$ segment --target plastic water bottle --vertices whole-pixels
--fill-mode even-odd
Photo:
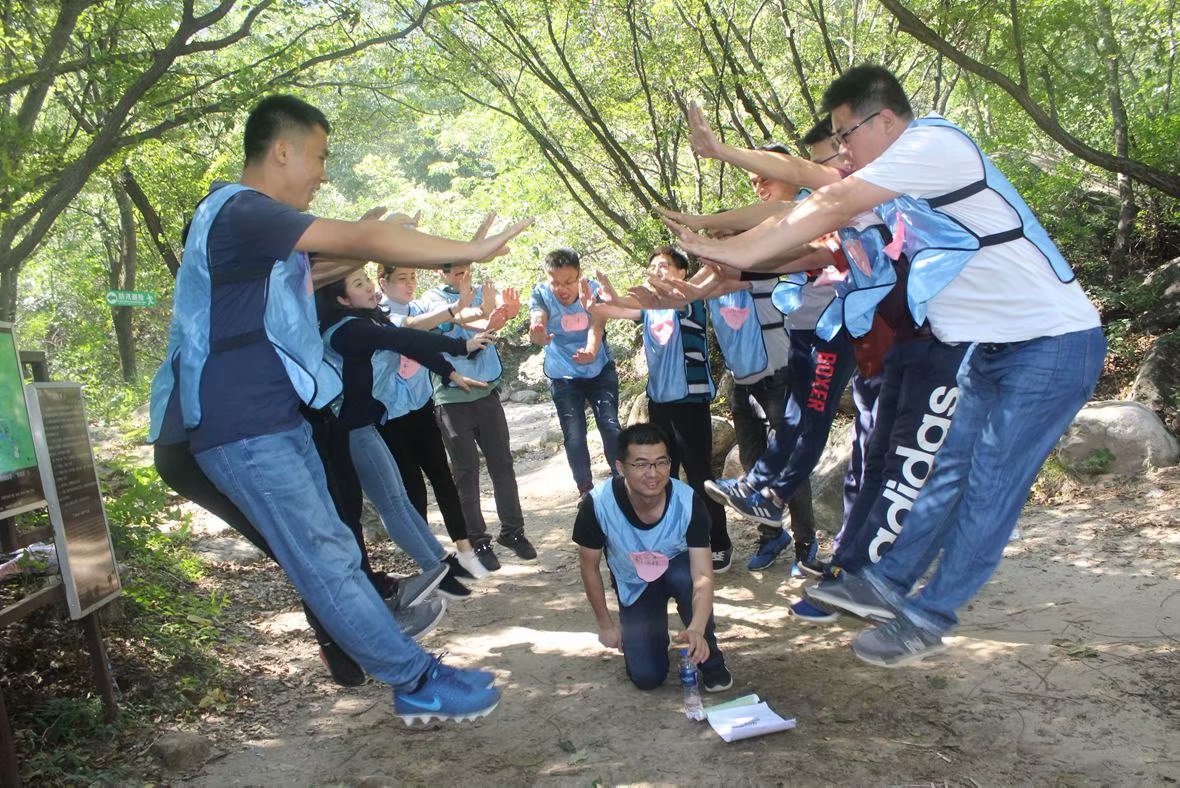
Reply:
[[[688,655],[687,649],[680,649],[680,661],[679,674],[684,696],[684,711],[687,718],[696,721],[704,720],[705,716],[700,693],[697,667]]]

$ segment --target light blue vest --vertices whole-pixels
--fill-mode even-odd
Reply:
[[[428,403],[433,395],[433,387],[430,370],[417,362],[405,356],[401,356],[398,373],[405,382],[410,395],[407,404],[408,410],[403,413],[389,413],[389,418],[396,418],[407,413],[420,409]],[[401,327],[406,316],[414,314],[413,307],[407,304],[407,310],[405,314],[390,309],[391,322],[396,326]]]
[[[706,302],[711,316],[715,335],[726,365],[737,379],[749,378],[766,370],[769,362],[763,333],[753,296],[749,290],[740,290],[710,299]],[[781,321],[776,328],[783,330]]]
[[[503,373],[502,365],[494,344],[490,344],[473,358],[446,354],[448,359],[460,374],[473,379],[490,383],[500,378]],[[441,333],[467,341],[479,332],[463,327],[460,323],[441,323],[437,328]],[[432,291],[440,294],[450,303],[456,303],[459,298],[459,293],[446,286],[438,286]],[[482,290],[476,288],[473,306],[482,306]],[[443,386],[448,385],[448,381],[443,381]]]
[[[1044,259],[1062,283],[1074,281],[1074,273],[1025,202],[1006,178],[963,130],[943,118],[927,117],[913,121],[914,125],[945,128],[962,135],[975,147],[983,167],[983,177],[973,183],[948,193],[920,199],[902,195],[873,209],[895,237],[900,230],[905,234],[900,253],[908,257],[910,264],[907,286],[907,304],[916,325],[925,322],[929,302],[955,278],[980,249],[1026,239]],[[1011,227],[985,236],[978,235],[944,210],[949,206],[974,200],[985,191],[996,195],[1012,208]],[[843,319],[849,327],[871,325],[872,311],[881,300],[871,289],[883,283],[871,281],[858,287],[850,282],[844,294]]]
[[[562,305],[548,285],[543,284],[538,287],[547,315],[546,331],[554,337],[544,348],[544,374],[551,379],[592,378],[598,375],[610,360],[604,339],[594,360],[589,364],[579,364],[573,361],[572,356],[578,350],[585,347],[589,334],[590,317],[578,299],[568,306]],[[587,328],[571,330],[564,327],[569,321],[584,321]],[[597,283],[591,283],[592,291],[597,294]]]
[[[684,353],[680,335],[679,311],[671,309],[643,310],[643,344],[648,370],[647,394],[652,402],[673,402],[684,398],[688,393],[688,386]],[[662,345],[657,339],[657,333],[668,338]]]
[[[672,492],[660,522],[648,530],[636,529],[626,517],[619,505],[612,488],[613,480],[609,479],[598,483],[590,493],[597,519],[605,535],[607,562],[615,582],[620,604],[630,606],[646,590],[647,582],[641,579],[630,558],[630,553],[646,551],[661,553],[671,559],[688,550],[686,536],[692,513],[693,490],[690,486],[674,479],[670,480]]]
[[[176,283],[168,352],[153,381],[151,400],[152,425],[148,440],[154,440],[175,383],[172,373],[172,359],[179,354],[181,411],[186,429],[196,428],[201,421],[200,378],[206,360],[210,354],[258,342],[269,342],[276,351],[299,398],[313,408],[323,408],[340,395],[343,384],[338,373],[323,362],[323,344],[319,334],[307,254],[295,251],[285,260],[276,262],[269,275],[265,303],[259,305],[264,311],[263,330],[222,339],[215,348],[210,345],[210,319],[213,282],[208,257],[208,237],[214,221],[227,200],[248,188],[240,184],[231,184],[215,190],[198,205],[191,224]],[[246,280],[222,270],[217,285],[225,288]]]
[[[816,329],[817,335],[829,341],[837,335],[842,327],[846,327],[851,337],[862,337],[871,329],[876,308],[898,282],[892,259],[886,252],[886,236],[881,225],[876,224],[862,230],[846,227],[839,230],[841,245],[848,263],[848,276],[836,286],[836,297],[818,319]],[[861,269],[863,264],[871,267],[868,273]]]
[[[416,362],[391,350],[376,350],[371,357],[373,381],[372,396],[386,408],[386,419],[396,418],[422,406],[432,396],[433,388],[427,374],[417,374],[426,371]],[[332,365],[343,377],[344,359],[331,345],[332,335],[345,323],[359,318],[350,315],[345,317],[332,326],[323,334],[324,355],[325,362]],[[344,399],[339,397],[331,406],[338,415]]]

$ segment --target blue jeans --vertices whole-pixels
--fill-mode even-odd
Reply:
[[[669,673],[668,599],[675,600],[681,621],[686,626],[692,621],[692,598],[693,588],[688,551],[670,560],[668,568],[662,576],[649,584],[642,594],[629,606],[619,605],[621,640],[627,672],[633,683],[641,689],[653,689],[663,684]],[[709,658],[700,667],[705,671],[714,670],[724,665],[724,660],[716,642],[714,620],[710,614],[705,633],[710,652]]]
[[[399,470],[388,447],[375,426],[370,425],[351,430],[349,434],[349,446],[351,458],[364,493],[377,509],[390,538],[424,570],[434,569],[445,555],[445,551],[419,512],[414,507],[407,493]]]
[[[265,539],[294,586],[337,643],[370,674],[400,690],[412,689],[430,664],[430,657],[416,644],[402,634],[388,609],[360,567],[360,552],[353,535],[338,516],[326,486],[323,465],[313,446],[310,427],[305,422],[289,431],[248,438],[208,449],[196,455],[198,464],[211,481],[248,517]]]
[[[612,475],[617,475],[616,466],[618,436],[621,430],[618,414],[618,379],[615,364],[609,361],[598,375],[591,378],[550,379],[551,393],[563,434],[565,455],[579,493],[587,491],[594,485],[587,440],[586,405],[590,404],[603,445],[604,453]]]
[[[1106,343],[1100,327],[1089,330],[1007,344],[975,344],[968,352],[958,373],[959,398],[950,429],[930,475],[891,550],[863,575],[914,623],[934,633],[946,632],[957,623],[956,611],[978,592],[998,565],[1039,468],[1093,391],[1103,365]],[[941,552],[941,562],[932,577],[914,596],[904,598]]]

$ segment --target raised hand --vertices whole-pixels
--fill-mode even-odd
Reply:
[[[494,338],[485,331],[476,334],[466,341],[466,349],[468,354],[481,350],[491,344]]]
[[[690,144],[694,152],[699,156],[707,158],[719,158],[723,145],[711,128],[702,109],[694,100],[689,106],[687,116],[690,133]]]
[[[713,259],[719,247],[719,242],[699,235],[689,226],[667,216],[662,216],[661,221],[676,238],[678,244],[683,250],[704,258]]]
[[[481,306],[484,316],[489,316],[496,306],[496,290],[493,280],[485,278],[481,284],[480,288],[481,296]]]
[[[600,271],[596,271],[595,276],[600,286],[600,297],[603,302],[608,303],[612,301],[617,300],[618,296],[613,285],[605,272]]]
[[[382,206],[378,206],[370,209],[363,214],[360,221],[364,221],[379,220],[387,213],[388,209]]]
[[[487,326],[486,331],[491,332],[495,332],[502,328],[512,316],[504,306],[499,306],[491,311],[487,318]]]
[[[476,249],[472,262],[481,262],[489,260],[507,253],[509,249],[508,243],[532,224],[534,220],[530,217],[515,223],[499,233],[485,238],[472,241]]]
[[[553,335],[548,332],[544,324],[539,323],[530,326],[529,335],[531,343],[541,346],[546,346],[552,341]]]
[[[472,238],[472,242],[476,242],[484,240],[496,218],[496,214],[494,211],[487,214],[476,231]]]
[[[474,291],[470,277],[465,277],[461,282],[459,288],[459,296],[453,307],[455,313],[471,306],[474,302],[475,291]]]
[[[656,293],[646,287],[640,286],[636,286],[628,289],[629,294],[639,305],[643,309],[655,309],[664,308],[664,305],[658,297]]]
[[[501,306],[508,310],[508,317],[511,318],[516,316],[520,312],[521,304],[519,293],[517,289],[512,287],[508,287],[503,290],[501,294],[502,302]]]
[[[597,354],[583,347],[575,351],[571,357],[574,362],[578,364],[585,365],[592,363],[595,359]]]

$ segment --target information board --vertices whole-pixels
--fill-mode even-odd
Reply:
[[[88,432],[81,386],[74,383],[37,383],[26,386],[25,392],[41,474],[71,618],[79,619],[119,595],[121,588]]]
[[[32,433],[30,420],[23,391],[22,371],[11,323],[0,323],[0,519],[44,506],[45,500]]]

